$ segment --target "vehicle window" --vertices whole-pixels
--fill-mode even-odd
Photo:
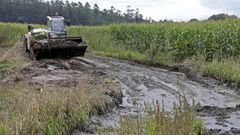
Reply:
[[[59,20],[52,20],[52,30],[55,31],[65,31],[66,27],[65,29],[65,23],[64,25],[63,21]]]

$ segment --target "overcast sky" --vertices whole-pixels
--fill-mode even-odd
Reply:
[[[128,4],[129,5],[133,8],[139,8],[141,13],[146,17],[151,17],[155,20],[171,19],[180,21],[185,20],[185,21],[190,19],[193,18],[201,19],[205,19],[213,14],[222,13],[226,13],[231,14],[240,15],[240,0],[68,0],[71,1],[77,2],[79,1],[83,3],[88,2],[93,6],[95,3],[99,5],[100,9],[104,9],[105,8],[109,9],[112,5],[113,6],[117,9],[119,9],[124,12],[126,12],[126,8]]]

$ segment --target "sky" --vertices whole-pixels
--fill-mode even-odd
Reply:
[[[234,14],[239,16],[240,14],[240,0],[68,0],[70,1],[79,2],[79,1],[84,4],[85,2],[89,2],[92,7],[96,2],[100,8],[101,9],[110,9],[111,6],[113,6],[117,9],[121,10],[122,12],[126,12],[127,6],[129,5],[134,9],[138,8],[140,9],[140,13],[143,14],[144,18],[149,17],[153,18],[155,20],[162,20],[166,19],[178,21],[186,21],[193,18],[200,19],[200,20],[205,19],[214,14],[223,13]]]

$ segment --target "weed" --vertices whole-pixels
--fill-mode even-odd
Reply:
[[[203,123],[195,117],[195,109],[194,105],[192,106],[189,105],[186,100],[182,100],[179,104],[175,104],[173,110],[173,114],[170,114],[165,111],[163,107],[162,109],[157,101],[155,105],[151,106],[148,105],[146,109],[147,116],[141,116],[141,114],[138,114],[138,118],[137,120],[132,118],[128,116],[121,119],[121,125],[119,131],[118,129],[119,134],[124,135],[146,135],[144,134],[151,135],[176,135],[174,134],[181,135],[201,135],[202,133],[203,127]]]
[[[0,113],[0,133],[3,134],[42,134],[54,135],[59,134],[67,134],[80,125],[84,127],[87,123],[89,118],[89,114],[92,108],[92,104],[97,99],[90,99],[93,98],[85,93],[88,91],[85,86],[81,85],[81,87],[76,88],[72,89],[53,87],[47,87],[43,90],[39,91],[34,88],[27,87],[25,83],[23,83],[13,86],[0,86],[0,106],[1,104]]]

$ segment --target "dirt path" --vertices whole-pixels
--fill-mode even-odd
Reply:
[[[93,116],[89,125],[91,129],[97,127],[117,127],[121,115],[135,114],[144,111],[144,103],[151,104],[155,101],[159,101],[163,105],[167,111],[171,112],[174,102],[178,102],[180,97],[186,97],[190,104],[193,100],[197,106],[197,113],[198,117],[204,120],[206,128],[211,129],[210,133],[223,134],[228,132],[234,134],[240,134],[240,95],[236,91],[226,87],[220,86],[214,83],[214,80],[200,78],[202,83],[195,82],[186,77],[186,74],[137,64],[127,61],[110,58],[96,56],[87,54],[85,58],[76,57],[69,60],[41,60],[37,62],[33,62],[18,74],[9,75],[0,80],[0,83],[11,82],[21,79],[29,80],[29,84],[46,85],[52,85],[52,84],[63,87],[72,87],[77,86],[80,80],[86,80],[86,82],[95,84],[91,86],[96,86],[104,81],[107,83],[114,83],[115,78],[120,84],[123,97],[109,94],[112,100],[117,100],[123,102],[118,106],[112,106],[112,112],[105,115],[97,115]],[[72,134],[82,134],[77,131]],[[114,79],[108,79],[112,77]]]
[[[203,83],[198,83],[190,80],[184,73],[174,72],[157,68],[150,67],[141,65],[127,61],[110,58],[99,57],[91,55],[88,55],[84,58],[74,58],[74,61],[78,61],[81,66],[85,66],[89,71],[93,70],[97,70],[102,72],[114,76],[121,83],[123,95],[123,102],[121,106],[121,109],[117,109],[116,113],[109,114],[108,118],[103,118],[101,119],[105,126],[110,123],[113,126],[117,124],[113,122],[115,121],[117,122],[119,115],[123,115],[131,113],[133,114],[143,110],[144,103],[148,103],[151,104],[152,102],[157,100],[162,103],[164,102],[164,106],[166,110],[171,112],[172,107],[174,102],[178,102],[180,97],[186,97],[190,104],[194,100],[197,107],[197,113],[199,118],[203,119],[205,124],[206,128],[211,129],[215,129],[210,131],[211,135],[213,133],[221,134],[219,133],[227,133],[240,134],[240,95],[236,91],[226,87],[216,85],[213,80],[206,79],[200,78]],[[105,120],[110,119],[111,122]]]

